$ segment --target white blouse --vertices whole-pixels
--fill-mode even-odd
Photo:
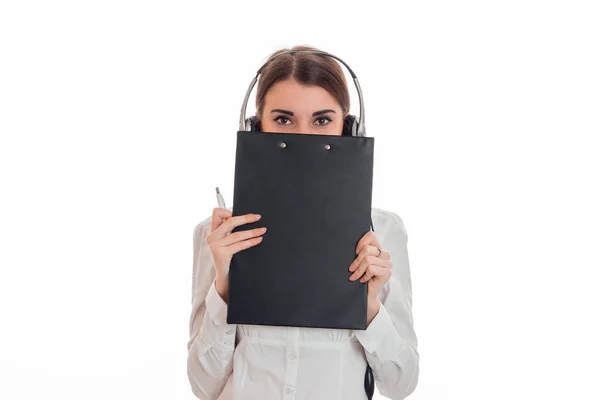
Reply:
[[[393,212],[372,208],[372,226],[382,247],[391,254],[392,276],[378,295],[382,306],[366,330],[351,330],[226,324],[227,304],[217,293],[214,285],[215,271],[211,253],[205,239],[211,229],[211,216],[196,226],[193,236],[192,312],[190,316],[187,370],[192,392],[200,399],[236,400],[240,399],[333,400],[366,400],[364,381],[367,360],[372,369],[377,389],[381,395],[396,400],[404,399],[413,392],[417,384],[419,371],[419,358],[416,335],[413,326],[411,281],[407,249],[407,234],[402,219]]]

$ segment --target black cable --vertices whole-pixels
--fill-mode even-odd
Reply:
[[[374,381],[372,370],[368,363],[367,362],[367,366],[365,376],[364,384],[365,390],[368,400],[372,400],[375,386]]]
[[[367,361],[366,373],[365,371],[364,385],[365,389],[365,390],[368,400],[372,400],[375,386],[373,374],[372,370],[370,366]],[[371,218],[371,224],[370,222],[371,229],[374,233],[373,223]]]

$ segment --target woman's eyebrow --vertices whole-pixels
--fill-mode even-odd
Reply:
[[[271,110],[271,113],[276,112],[277,112],[289,115],[290,116],[294,116],[294,113],[291,111],[280,109],[275,109]]]
[[[275,109],[271,110],[271,113],[276,112],[282,113],[290,116],[294,116],[294,114],[292,111],[280,109]],[[323,110],[317,111],[312,114],[312,116],[315,116],[328,113],[331,112],[335,113],[335,110],[329,109],[325,109]]]
[[[335,111],[331,109],[325,109],[323,110],[317,111],[312,114],[312,116],[315,116],[331,112],[335,113]]]

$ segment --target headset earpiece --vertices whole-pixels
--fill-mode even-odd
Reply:
[[[342,136],[356,136],[357,134],[358,126],[358,122],[356,116],[350,114],[346,116],[344,120],[342,132]]]
[[[260,122],[256,122],[256,116],[251,116],[245,120],[245,130],[247,131],[256,132],[260,132],[261,127]]]
[[[251,116],[245,119],[244,130],[247,131],[258,131],[258,129],[256,127],[256,118],[255,116]]]

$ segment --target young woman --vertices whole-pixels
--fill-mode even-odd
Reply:
[[[367,361],[372,369],[375,382],[380,394],[395,400],[403,399],[412,393],[417,385],[419,370],[417,339],[413,327],[411,282],[407,250],[407,235],[402,219],[393,212],[372,208],[373,231],[366,233],[358,242],[355,261],[348,267],[349,280],[358,280],[368,285],[367,329],[363,331],[334,329],[285,327],[226,324],[229,266],[233,255],[250,247],[259,245],[266,230],[261,228],[230,233],[236,227],[260,220],[260,215],[249,214],[233,217],[229,209],[215,208],[211,216],[196,226],[193,237],[193,290],[188,349],[188,375],[193,393],[200,399],[247,399],[256,400],[283,399],[309,400],[320,399],[352,400],[366,399],[364,384]],[[260,75],[256,99],[256,125],[261,132],[342,135],[344,120],[350,109],[348,89],[342,68],[332,57],[305,51],[273,57],[289,48],[274,52]],[[318,50],[307,46],[296,46],[290,50]]]

